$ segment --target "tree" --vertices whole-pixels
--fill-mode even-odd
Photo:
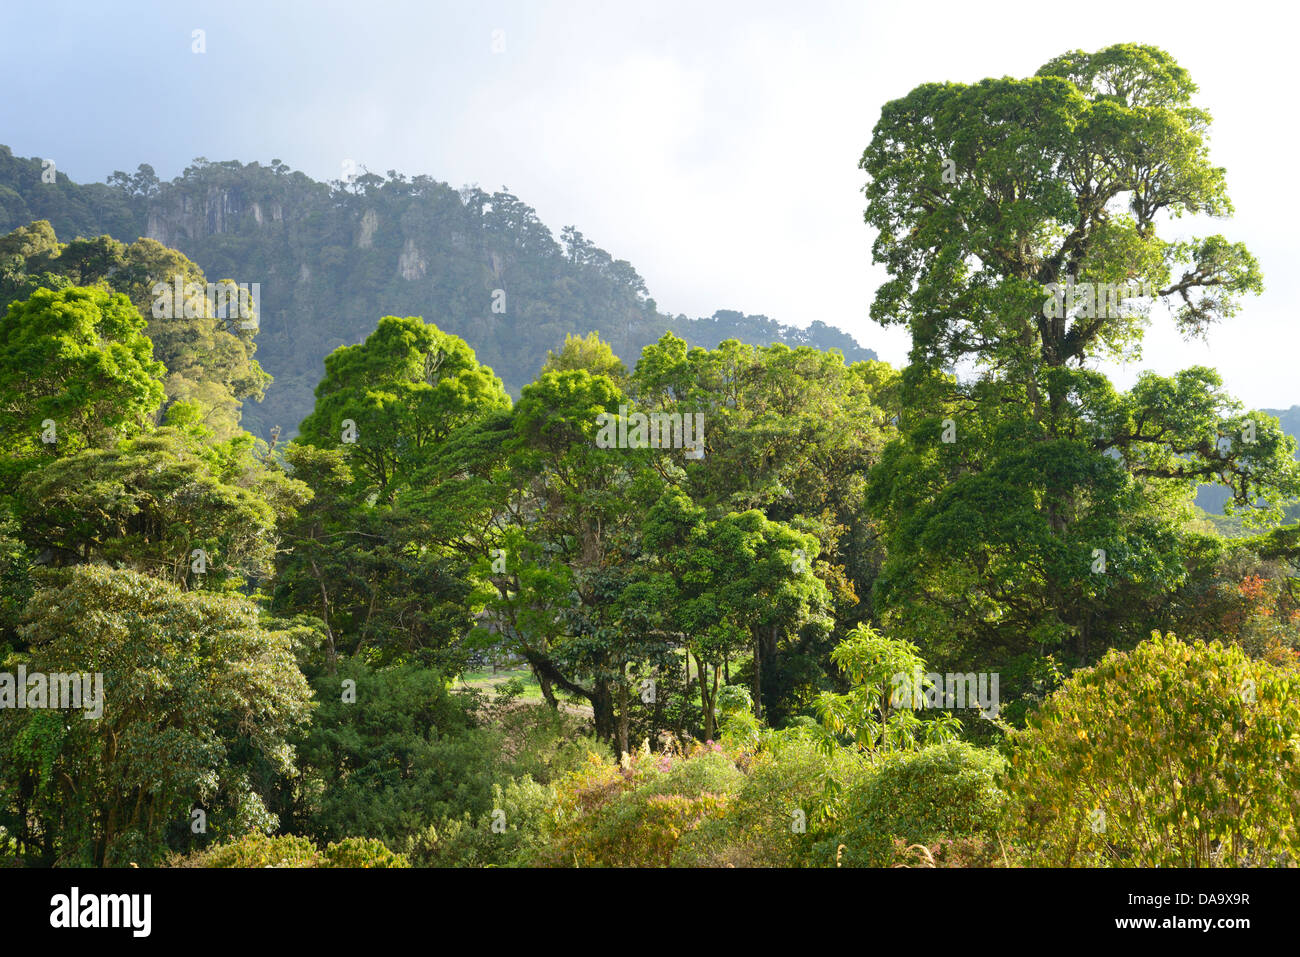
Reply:
[[[256,316],[249,314],[250,302],[237,300],[231,280],[218,284],[218,295],[239,306],[223,309],[217,298],[209,300],[206,280],[201,269],[182,254],[148,238],[127,245],[105,236],[59,244],[48,222],[38,221],[0,238],[0,307],[29,297],[38,287],[57,291],[71,285],[95,286],[127,295],[147,321],[146,334],[153,345],[153,356],[168,369],[164,384],[166,400],[159,412],[165,412],[174,402],[187,401],[199,406],[205,423],[220,440],[232,437],[238,430],[243,399],[263,397],[270,378],[254,359]],[[174,294],[178,281],[183,294],[177,300]]]
[[[131,571],[81,565],[56,574],[33,596],[24,613],[24,634],[29,643],[28,672],[102,674],[102,714],[94,718],[47,709],[0,709],[0,746],[5,826],[27,853],[39,854],[45,862],[105,866],[153,863],[170,842],[191,840],[191,810],[205,810],[209,835],[268,830],[276,823],[252,781],[263,764],[286,774],[292,769],[292,752],[285,742],[292,728],[307,719],[310,691],[295,662],[288,634],[263,628],[256,605],[241,596],[189,592]]]
[[[125,295],[91,288],[70,288],[59,291],[36,290],[27,301],[12,303],[0,321],[0,448],[22,459],[41,455],[45,449],[64,453],[110,445],[119,437],[134,435],[146,427],[162,401],[164,366],[152,358],[152,345],[144,333],[145,322]],[[43,443],[43,435],[56,439]]]
[[[302,441],[323,449],[346,444],[347,460],[360,487],[389,503],[436,446],[461,425],[488,413],[509,408],[510,402],[497,376],[479,364],[467,343],[416,317],[385,316],[364,343],[340,348],[326,358],[325,376],[317,388],[316,410],[302,422]],[[351,431],[344,424],[345,420],[354,423]]]
[[[914,696],[929,688],[929,679],[921,678],[926,666],[916,647],[908,642],[884,637],[868,626],[858,626],[835,649],[831,657],[850,682],[850,690],[844,694],[827,692],[818,697],[816,707],[828,736],[822,740],[831,749],[839,736],[847,737],[859,750],[873,755],[896,750],[914,750],[925,744],[938,744],[955,739],[960,722],[947,711],[933,721],[922,721],[914,714],[919,704]]]
[[[325,659],[331,669],[339,656],[363,655],[374,662],[419,661],[455,673],[466,659],[461,640],[474,623],[469,610],[471,557],[456,554],[428,536],[429,523],[404,503],[388,506],[355,501],[355,481],[341,449],[320,449],[291,442],[284,455],[295,476],[312,488],[312,501],[283,526],[285,547],[281,552],[271,607],[280,615],[307,614],[320,619],[326,636]],[[443,519],[449,526],[455,517],[447,514]]]
[[[884,558],[878,532],[863,508],[868,474],[895,430],[889,419],[897,410],[898,374],[879,361],[846,365],[839,355],[780,345],[758,348],[728,339],[715,350],[689,349],[685,341],[669,334],[642,352],[632,379],[637,402],[648,410],[703,415],[706,460],[687,470],[682,486],[712,519],[756,509],[768,519],[817,536],[816,548],[803,550],[801,560],[813,568],[812,554],[823,556],[815,568],[829,590],[838,629],[831,633],[805,632],[796,643],[764,644],[765,654],[754,662],[761,665],[763,690],[757,701],[775,722],[807,706],[818,691],[833,684],[827,656],[835,640],[872,611],[861,599],[868,595]]]
[[[1280,501],[1300,490],[1293,451],[1273,419],[1240,410],[1211,370],[1196,368],[1170,378],[1148,375],[1122,395],[1087,365],[1100,357],[1136,356],[1151,299],[1167,303],[1182,331],[1191,336],[1234,314],[1241,296],[1262,289],[1257,263],[1244,247],[1217,236],[1175,242],[1158,234],[1166,215],[1231,213],[1222,169],[1210,165],[1206,141],[1210,116],[1190,103],[1196,87],[1169,55],[1153,47],[1127,44],[1057,57],[1028,79],[987,80],[975,85],[927,84],[885,107],[860,165],[869,175],[867,220],[878,232],[873,254],[891,275],[872,304],[873,319],[909,328],[913,363],[903,376],[901,436],[886,452],[868,493],[873,515],[890,527],[888,563],[872,594],[878,613],[904,635],[954,635],[936,650],[945,658],[985,655],[984,667],[1068,641],[1078,663],[1110,644],[1137,638],[1161,598],[1183,584],[1181,527],[1195,481],[1214,475],[1230,484],[1239,503],[1275,515]],[[950,373],[960,364],[970,369],[963,380]]]
[[[763,660],[773,657],[783,638],[804,629],[830,630],[829,597],[825,584],[813,572],[818,546],[816,537],[768,520],[757,510],[729,514],[709,523],[704,518],[704,509],[694,505],[680,489],[669,489],[651,510],[644,531],[644,545],[672,584],[654,599],[663,619],[680,635],[696,659],[701,677],[701,700],[706,738],[713,738],[719,675],[727,658],[739,647],[751,646],[753,658],[753,701],[756,717],[764,714]],[[711,670],[711,682],[705,679],[705,666]]]
[[[594,375],[604,375],[624,387],[627,381],[627,370],[608,344],[602,341],[597,330],[585,336],[566,334],[563,348],[558,352],[550,350],[541,372],[584,369]]]
[[[64,565],[94,562],[129,568],[187,587],[223,590],[270,578],[274,553],[279,542],[278,530],[311,496],[306,484],[253,457],[251,436],[208,447],[177,427],[168,426],[123,441],[114,449],[90,449],[51,461],[29,475],[15,496],[25,544],[44,564]]]
[[[443,444],[459,430],[508,411],[511,402],[491,370],[479,364],[467,344],[416,317],[385,317],[365,343],[338,350],[328,358],[315,412],[303,422],[301,440],[287,447],[284,456],[316,492],[316,499],[287,531],[294,551],[283,558],[274,607],[283,612],[316,614],[326,626],[328,659],[365,650],[387,661],[416,657],[455,672],[465,659],[455,648],[472,623],[468,608],[470,566],[476,556],[454,547],[465,527],[458,512],[435,500],[423,511],[423,490]]]
[[[1257,264],[1245,248],[1217,236],[1186,242],[1163,241],[1156,232],[1160,214],[1202,213],[1219,216],[1231,213],[1223,169],[1210,166],[1206,141],[1210,116],[1190,103],[1197,86],[1169,55],[1153,47],[1121,43],[1091,55],[1078,51],[1055,58],[1030,79],[986,80],[974,85],[928,84],[885,106],[860,166],[869,173],[867,221],[879,231],[873,254],[891,273],[872,304],[872,317],[885,324],[905,324],[913,334],[913,361],[929,365],[969,356],[1004,370],[1027,388],[1035,419],[1052,427],[1066,415],[1071,379],[1062,373],[1100,351],[1122,353],[1139,342],[1142,314],[1133,308],[1087,310],[1074,302],[1045,315],[1048,286],[1073,277],[1077,283],[1146,285],[1158,298],[1179,300],[1175,318],[1191,334],[1235,313],[1239,295],[1262,290]],[[954,173],[956,183],[945,183],[945,170]]]
[[[660,489],[658,476],[648,468],[651,449],[600,447],[596,440],[600,415],[616,415],[626,398],[609,378],[580,370],[546,372],[525,389],[514,411],[510,436],[503,445],[508,471],[500,478],[513,493],[507,506],[511,528],[503,536],[505,571],[488,579],[482,594],[491,620],[507,647],[528,661],[552,702],[551,686],[586,698],[592,704],[597,738],[612,742],[616,734],[616,694],[623,703],[630,680],[627,669],[630,662],[652,656],[655,640],[646,634],[651,646],[639,651],[626,643],[633,635],[618,626],[618,596],[630,580],[615,571],[635,554],[639,502]]]

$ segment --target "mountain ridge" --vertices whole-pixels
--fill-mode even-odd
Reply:
[[[847,363],[877,358],[840,329],[816,319],[804,330],[762,316],[721,309],[705,319],[662,313],[633,266],[591,243],[573,225],[562,229],[558,240],[532,209],[505,188],[490,194],[474,186],[456,188],[427,176],[365,174],[324,184],[274,159],[269,165],[199,159],[171,181],[161,181],[146,163],[133,174],[114,172],[105,183],[77,184],[61,172],[45,183],[41,159],[15,157],[8,147],[0,146],[0,234],[39,219],[49,220],[61,241],[106,234],[125,243],[148,237],[184,253],[211,279],[261,284],[258,360],[275,379],[263,401],[244,403],[243,427],[265,438],[275,425],[291,435],[311,408],[324,357],[335,348],[363,340],[383,315],[417,315],[466,340],[514,394],[536,375],[550,350],[562,347],[566,335],[598,332],[627,363],[634,363],[642,348],[670,331],[694,346],[714,347],[728,337],[759,345],[775,343],[841,350]]]

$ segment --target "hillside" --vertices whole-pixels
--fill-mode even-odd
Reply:
[[[54,183],[43,183],[40,159],[14,157],[10,149],[0,145],[0,234],[41,218],[51,222],[60,241],[106,234],[127,243],[146,236],[185,253],[211,279],[261,284],[257,359],[274,378],[264,401],[245,403],[243,426],[264,438],[275,424],[291,436],[311,408],[324,357],[338,346],[360,342],[383,315],[418,315],[465,339],[514,395],[537,374],[549,350],[562,347],[566,334],[598,331],[620,357],[631,360],[668,330],[694,345],[711,348],[729,337],[757,345],[780,343],[841,350],[849,362],[877,358],[848,335],[818,320],[803,330],[761,316],[720,309],[707,319],[662,314],[634,267],[592,244],[574,226],[563,229],[558,240],[530,207],[505,189],[490,194],[473,186],[459,190],[426,176],[360,174],[350,182],[320,183],[282,163],[209,162],[201,157],[172,182],[161,182],[147,164],[132,175],[114,173],[106,184],[77,184],[59,172]]]
[[[1243,533],[1239,516],[1225,516],[1223,512],[1224,505],[1230,496],[1230,492],[1225,486],[1215,484],[1202,485],[1198,488],[1195,501],[1197,506],[1207,513],[1210,519],[1221,533],[1233,535]],[[1300,406],[1293,406],[1287,410],[1273,409],[1264,409],[1261,411],[1278,418],[1283,432],[1300,440]],[[1293,521],[1300,516],[1300,510],[1293,506],[1287,510],[1287,522]]]

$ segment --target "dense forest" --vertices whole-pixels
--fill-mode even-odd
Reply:
[[[1235,238],[1174,234],[1171,216],[1232,212],[1191,76],[1160,48],[1124,44],[1054,57],[1031,77],[923,85],[883,106],[861,158],[874,261],[887,271],[870,316],[910,333],[908,362],[892,368],[825,324],[804,331],[729,312],[698,321],[662,316],[633,269],[567,229],[558,243],[519,199],[389,174],[324,186],[284,167],[198,162],[170,184],[144,166],[105,185],[40,184],[40,162],[0,155],[0,659],[0,866],[1274,867],[1300,865],[1300,483],[1295,414],[1246,409],[1208,366],[1115,387],[1096,360],[1136,356],[1155,311],[1193,336],[1232,319],[1263,287],[1257,259]],[[259,323],[212,309],[208,282],[262,282]],[[1227,514],[1211,522],[1195,502],[1205,488]]]
[[[713,347],[729,337],[759,345],[775,343],[840,349],[850,361],[877,358],[847,335],[819,318],[802,330],[762,316],[721,309],[704,320],[661,314],[633,265],[600,249],[570,225],[557,240],[529,206],[505,189],[489,194],[473,186],[458,190],[428,177],[353,171],[334,183],[319,183],[275,160],[268,164],[197,160],[172,182],[161,182],[150,165],[142,164],[134,175],[116,171],[105,184],[77,184],[36,158],[19,158],[0,145],[0,232],[45,219],[62,241],[108,236],[128,245],[147,237],[182,253],[212,279],[259,285],[258,361],[274,379],[264,392],[251,396],[243,411],[244,428],[266,441],[275,427],[291,437],[309,411],[324,357],[339,346],[362,342],[380,315],[418,315],[465,340],[500,377],[512,396],[537,375],[549,352],[569,334],[597,332],[621,355],[634,356],[668,331],[698,346]]]

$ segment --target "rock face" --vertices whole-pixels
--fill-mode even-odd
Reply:
[[[361,218],[358,246],[363,249],[372,247],[375,234],[378,228],[378,217],[375,211],[371,209],[366,211]]]
[[[268,222],[279,223],[284,219],[283,206],[277,202],[246,201],[242,190],[210,186],[200,194],[185,192],[168,192],[149,203],[145,236],[166,245],[181,248],[184,244],[215,235],[231,234],[263,226]]]
[[[417,246],[413,238],[407,237],[398,265],[398,271],[402,278],[409,281],[424,278],[428,268],[428,262]]]

